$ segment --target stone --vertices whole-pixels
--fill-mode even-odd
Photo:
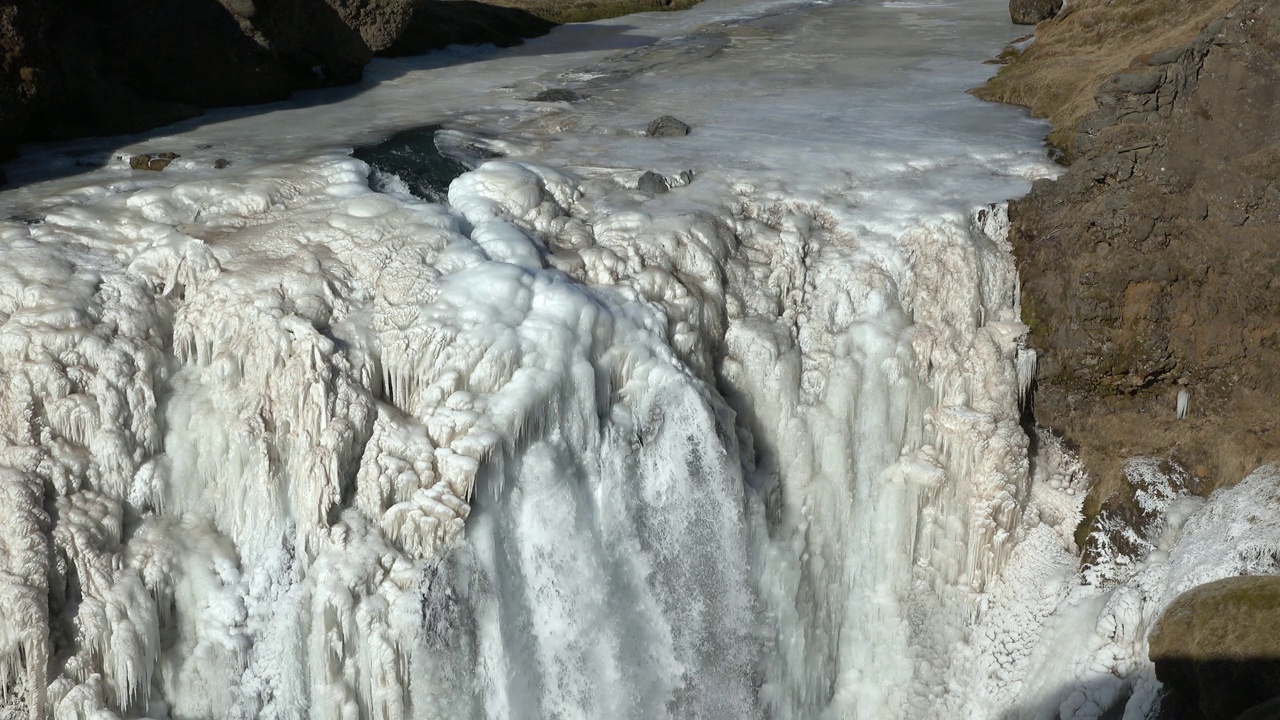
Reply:
[[[1262,703],[1251,708],[1239,716],[1236,720],[1274,720],[1280,717],[1280,697],[1272,700]]]
[[[652,171],[647,171],[640,176],[638,181],[637,188],[641,191],[652,194],[661,194],[669,191],[669,184],[665,177]]]
[[[1130,94],[1148,94],[1154,92],[1163,80],[1163,73],[1159,71],[1145,71],[1140,70],[1136,71],[1123,71],[1112,78],[1111,82],[1117,90]]]
[[[0,8],[0,159],[13,156],[19,143],[139,132],[199,115],[205,108],[285,100],[294,90],[357,82],[373,55],[413,55],[454,44],[489,43],[507,46],[550,31],[554,24],[522,10],[467,0],[428,2],[419,0],[95,0],[4,0]]]
[[[1179,596],[1163,612],[1149,638],[1149,657],[1154,662],[1158,679],[1169,689],[1182,716],[1196,720],[1236,720],[1248,711],[1249,716],[1273,718],[1280,694],[1280,589],[1280,576],[1245,576],[1227,578],[1195,587]]]
[[[252,0],[222,0],[225,7],[234,14],[245,19],[252,19],[256,13],[257,10]]]
[[[572,90],[564,88],[554,88],[541,91],[529,99],[531,102],[576,102],[584,99],[584,96]]]
[[[1010,17],[1015,24],[1028,25],[1033,25],[1055,16],[1062,6],[1064,0],[1010,0],[1009,5]]]
[[[1152,53],[1145,58],[1146,64],[1154,66],[1170,64],[1177,62],[1189,51],[1190,47],[1182,46]]]
[[[132,170],[159,171],[163,171],[174,160],[180,157],[179,155],[171,152],[164,152],[152,154],[143,154],[132,156],[129,161],[130,166]]]
[[[663,115],[650,122],[647,128],[646,134],[651,137],[675,137],[688,135],[691,131],[690,125],[670,115]]]
[[[224,158],[219,158],[213,162],[213,167],[216,169],[224,169],[232,163],[230,161]]]

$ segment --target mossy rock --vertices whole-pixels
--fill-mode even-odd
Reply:
[[[171,152],[163,152],[161,153],[136,155],[131,157],[129,161],[130,166],[132,170],[153,171],[158,172],[163,170],[174,160],[180,157],[179,155]]]
[[[1149,639],[1149,656],[1156,666],[1157,678],[1171,690],[1183,716],[1195,720],[1233,720],[1250,709],[1272,702],[1280,696],[1280,576],[1244,576],[1224,579],[1196,587],[1179,596],[1163,613]]]

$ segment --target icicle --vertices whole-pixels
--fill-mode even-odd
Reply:
[[[1018,387],[1018,397],[1019,407],[1025,410],[1029,401],[1031,388],[1035,378],[1038,358],[1035,349],[1019,347],[1017,351],[1016,368]]]

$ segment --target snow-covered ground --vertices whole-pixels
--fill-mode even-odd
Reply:
[[[61,717],[500,718],[895,718],[1041,716],[1088,717],[1124,688],[1152,689],[1141,651],[1143,623],[1199,571],[1170,528],[1142,569],[1081,578],[1072,552],[1084,477],[1047,437],[1033,479],[1021,414],[1035,359],[1025,345],[1002,202],[1052,171],[1039,142],[1044,126],[963,94],[993,70],[981,62],[1017,34],[1001,0],[936,0],[806,4],[710,0],[690,11],[566,27],[514,50],[460,50],[373,65],[368,83],[266,108],[222,112],[116,146],[97,139],[33,150],[6,172],[27,185],[0,195],[0,370],[0,678],[12,713]],[[437,144],[503,153],[451,183],[447,204],[427,204],[347,154],[353,145],[429,123],[445,125]],[[647,120],[671,112],[695,126],[687,137],[644,138]],[[183,156],[161,174],[128,171],[129,154],[169,151]],[[572,88],[586,98],[570,104],[525,101],[543,88]],[[656,195],[636,188],[644,171],[659,172],[672,188]],[[1190,519],[1225,512],[1244,501],[1213,499]]]

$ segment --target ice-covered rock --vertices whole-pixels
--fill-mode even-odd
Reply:
[[[1280,502],[1280,470],[1273,466],[1262,467],[1236,486],[1217,491],[1206,500],[1178,490],[1181,469],[1162,469],[1158,461],[1135,462],[1129,470],[1143,476],[1149,491],[1140,501],[1151,511],[1153,534],[1141,553],[1104,555],[1084,573],[1077,573],[1070,554],[1058,551],[1056,579],[1045,587],[1051,609],[1022,629],[1025,658],[1016,669],[1008,706],[1017,718],[1093,720],[1122,709],[1125,720],[1143,720],[1159,710],[1163,691],[1148,655],[1148,640],[1164,610],[1184,592],[1213,581],[1240,575],[1280,575],[1280,523],[1274,513],[1259,512]],[[1047,558],[1053,558],[1053,547],[1043,546]]]

